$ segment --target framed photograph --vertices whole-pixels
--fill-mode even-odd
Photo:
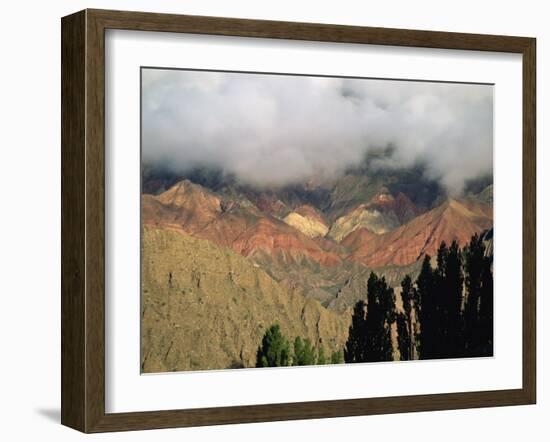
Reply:
[[[535,38],[97,10],[87,10],[62,18],[62,423],[84,433],[528,404],[536,401],[535,288],[536,275]]]

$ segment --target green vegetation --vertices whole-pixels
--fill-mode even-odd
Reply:
[[[360,362],[366,362],[366,338],[367,334],[366,327],[366,303],[362,300],[358,300],[354,307],[352,318],[352,323],[349,329],[349,336],[345,346],[344,354],[345,362],[347,363]]]
[[[320,347],[318,351],[317,360],[317,365],[325,365],[327,362],[324,351],[324,347]]]
[[[344,353],[346,363],[386,361],[393,359],[393,348],[391,340],[391,327],[394,322],[397,330],[397,347],[401,360],[491,356],[493,352],[493,293],[492,256],[487,254],[483,238],[475,233],[468,245],[461,250],[456,240],[449,247],[443,241],[438,249],[436,267],[432,268],[430,256],[425,255],[420,273],[414,284],[408,274],[401,283],[401,295],[403,303],[403,312],[396,312],[394,292],[383,279],[371,272],[367,286],[367,302],[360,300],[355,304]]]
[[[352,323],[349,330],[349,337],[344,350],[345,363],[389,361],[393,359],[393,353],[391,339],[391,325],[395,318],[395,295],[393,289],[388,286],[384,277],[380,278],[372,271],[367,284],[367,304],[361,300],[356,303],[352,318]]]
[[[485,247],[481,237],[474,235],[464,252],[465,282],[468,295],[466,299],[463,318],[464,324],[464,355],[471,357],[492,355],[493,343],[493,291],[492,256],[485,256]]]
[[[419,278],[419,316],[421,327],[421,334],[420,338],[421,346],[420,354],[423,359],[455,357],[462,353],[464,345],[462,337],[461,310],[463,295],[463,289],[462,254],[457,243],[453,242],[449,248],[443,241],[437,251],[437,267],[432,270],[430,263],[430,256],[426,257]]]
[[[278,324],[273,324],[265,333],[261,345],[258,349],[256,367],[278,367],[291,365],[291,353],[288,339],[281,334],[280,327]]]
[[[256,367],[260,367],[303,366],[334,364],[344,363],[342,351],[334,351],[331,355],[329,359],[326,358],[324,349],[321,345],[317,350],[308,338],[303,339],[299,336],[295,338],[293,346],[293,352],[290,352],[290,347],[289,340],[281,333],[279,324],[273,324],[265,333],[260,346],[258,349]]]
[[[335,350],[331,355],[330,360],[330,364],[341,364],[345,362],[344,359],[344,354],[342,350]]]
[[[397,318],[398,340],[398,344],[401,360],[410,360],[414,359],[414,334],[415,332],[413,327],[414,299],[414,295],[415,293],[412,281],[409,275],[406,275],[401,284],[401,295],[404,313],[398,315]]]
[[[296,366],[367,362],[391,361],[395,358],[391,335],[393,325],[397,332],[397,348],[400,360],[490,356],[493,350],[493,290],[492,257],[486,253],[483,238],[476,234],[462,250],[454,240],[449,247],[442,241],[437,252],[436,267],[432,268],[430,255],[425,256],[419,276],[414,283],[408,274],[401,282],[402,311],[397,312],[395,291],[387,284],[386,279],[371,272],[367,284],[366,300],[360,299],[354,306],[348,337],[343,350],[335,351],[327,358],[323,347],[315,348],[310,339],[295,338],[291,355],[289,340],[280,333],[280,327],[276,324],[267,329],[258,352],[257,367],[295,365]]]
[[[419,337],[420,359],[491,356],[493,351],[493,289],[492,256],[487,256],[483,239],[475,233],[468,245],[461,251],[457,243],[453,242],[449,248],[443,242],[438,249],[437,266],[433,271],[429,264],[430,258],[426,258],[417,282],[418,291],[420,332]]]
[[[254,367],[257,362],[257,350],[266,331],[272,323],[279,323],[282,333],[290,337],[290,353],[295,336],[310,339],[317,349],[322,341],[326,357],[343,345],[347,337],[349,318],[326,309],[317,302],[289,291],[270,277],[264,270],[255,266],[246,258],[211,242],[169,230],[144,226],[142,244],[143,248],[142,273],[142,372],[147,373],[228,368],[237,366]],[[200,288],[196,285],[200,276]]]
[[[317,358],[315,349],[312,345],[310,340],[306,338],[303,342],[300,337],[296,337],[294,343],[294,354],[292,362],[292,365],[298,366],[315,365],[317,361]]]

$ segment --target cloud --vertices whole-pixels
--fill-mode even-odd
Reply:
[[[393,146],[392,155],[378,161],[375,166],[387,168],[408,167],[420,161],[425,162],[427,178],[437,179],[451,194],[461,193],[466,180],[492,173],[493,155],[493,87],[485,85],[271,75],[144,69],[142,77],[142,150],[144,162],[184,172],[198,166],[213,167],[233,175],[241,182],[259,186],[277,186],[302,182],[313,176],[332,178],[362,161],[370,150]]]

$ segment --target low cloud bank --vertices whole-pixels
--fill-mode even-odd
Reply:
[[[142,75],[142,146],[144,163],[183,172],[198,167],[212,167],[233,175],[242,183],[264,187],[300,183],[312,177],[333,178],[361,162],[369,151],[392,146],[392,154],[375,162],[375,167],[390,168],[408,167],[420,161],[424,163],[427,177],[439,181],[450,194],[459,194],[467,181],[483,175],[492,174],[493,156],[493,86],[397,81],[327,78],[145,69]]]

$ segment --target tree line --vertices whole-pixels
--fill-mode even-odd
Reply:
[[[344,362],[342,350],[333,351],[330,355],[326,355],[323,346],[315,348],[312,343],[308,338],[304,339],[298,336],[294,340],[292,345],[287,337],[282,334],[279,324],[274,324],[266,330],[261,343],[257,351],[256,362],[256,367],[271,367],[294,366],[337,364]]]
[[[482,235],[475,234],[462,250],[454,240],[449,247],[445,242],[440,243],[434,265],[430,256],[425,254],[419,275],[415,281],[407,274],[401,282],[402,311],[396,309],[396,295],[393,288],[389,287],[384,277],[371,272],[367,284],[366,299],[361,299],[354,305],[349,333],[343,351],[335,351],[327,358],[322,347],[316,349],[309,339],[295,338],[293,345],[282,333],[278,324],[272,325],[265,333],[257,352],[256,367],[262,367],[391,361],[396,359],[405,360],[493,356],[493,254],[487,254]],[[397,345],[392,344],[392,328],[396,330]]]
[[[443,241],[438,249],[435,266],[432,266],[432,259],[428,254],[424,257],[419,275],[414,283],[408,274],[401,283],[402,312],[396,310],[396,298],[393,288],[388,286],[384,277],[379,277],[372,271],[368,280],[366,302],[360,299],[354,306],[348,339],[345,345],[344,358],[346,363],[390,361],[397,358],[392,341],[392,327],[396,327],[398,358],[402,360],[491,356],[493,352],[493,292],[492,255],[487,255],[483,238],[476,233],[462,250],[454,240],[449,247]]]

